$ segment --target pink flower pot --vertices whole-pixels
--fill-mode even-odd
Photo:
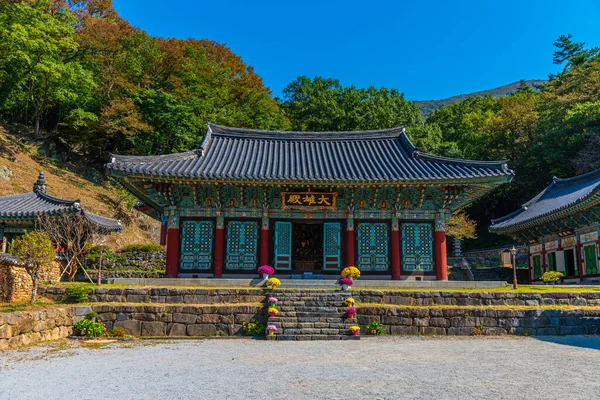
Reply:
[[[356,332],[352,332],[353,336],[359,336],[359,331],[354,331]]]
[[[275,317],[276,314],[274,313],[269,313],[270,318],[271,317]]]

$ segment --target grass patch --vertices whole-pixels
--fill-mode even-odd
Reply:
[[[63,304],[59,302],[45,301],[38,301],[33,305],[28,302],[26,303],[0,303],[0,313],[9,313],[23,311],[34,311],[46,309],[54,307]]]
[[[374,303],[360,303],[355,306],[357,311],[361,308],[381,308],[424,309],[482,309],[501,310],[505,309],[516,310],[537,310],[539,309],[546,310],[600,310],[600,306],[584,306],[562,305],[541,305],[537,306],[501,305],[422,305],[401,305]]]

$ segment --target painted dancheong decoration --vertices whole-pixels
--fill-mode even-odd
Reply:
[[[504,161],[486,162],[452,159],[423,154],[412,145],[403,127],[373,131],[345,132],[287,132],[254,130],[221,126],[209,123],[206,134],[196,150],[184,153],[153,156],[127,156],[113,155],[106,167],[108,174],[118,180],[143,203],[138,208],[162,222],[167,235],[167,275],[173,277],[214,276],[242,274],[264,265],[272,265],[279,274],[312,273],[337,275],[345,266],[356,265],[366,274],[375,274],[400,279],[447,279],[444,223],[449,215],[514,177]]]
[[[542,281],[543,274],[550,271],[557,271],[563,273],[563,281],[573,283],[596,279],[600,276],[598,273],[600,213],[600,169],[585,174],[565,179],[554,178],[552,183],[518,210],[504,217],[493,220],[490,228],[491,232],[510,236],[515,239],[529,242],[529,256],[528,261],[530,281],[538,283]]]

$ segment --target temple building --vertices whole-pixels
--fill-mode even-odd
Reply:
[[[82,216],[88,220],[97,231],[105,233],[120,232],[122,227],[119,221],[94,214],[84,210],[78,200],[64,200],[48,195],[43,172],[40,172],[39,176],[33,187],[33,191],[21,194],[6,196],[0,196],[0,253],[5,252],[8,243],[16,236],[24,233],[35,228],[39,216],[45,215],[49,216],[64,215]]]
[[[529,244],[528,262],[530,282],[540,282],[544,271],[560,271],[565,275],[564,282],[574,283],[598,279],[598,252],[600,221],[600,169],[585,174],[566,179],[554,178],[552,183],[540,193],[514,213],[492,221],[490,232],[507,235],[519,240],[526,240]]]
[[[118,180],[144,203],[142,210],[162,221],[167,245],[166,274],[171,277],[232,277],[254,274],[258,265],[273,265],[279,276],[298,274],[339,275],[340,268],[356,265],[365,277],[447,280],[445,220],[454,212],[512,178],[513,174],[504,161],[482,162],[438,157],[418,152],[406,135],[404,127],[373,131],[335,132],[277,132],[226,127],[208,123],[206,134],[196,150],[184,153],[152,156],[130,156],[114,155],[106,166],[108,174]]]

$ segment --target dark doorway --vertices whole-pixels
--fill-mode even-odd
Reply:
[[[298,223],[294,222],[292,232],[292,269],[295,271],[318,271],[322,270],[323,254],[323,223]]]
[[[565,250],[565,260],[566,276],[570,277],[572,276],[576,276],[576,262],[574,249],[567,249],[569,250]]]

